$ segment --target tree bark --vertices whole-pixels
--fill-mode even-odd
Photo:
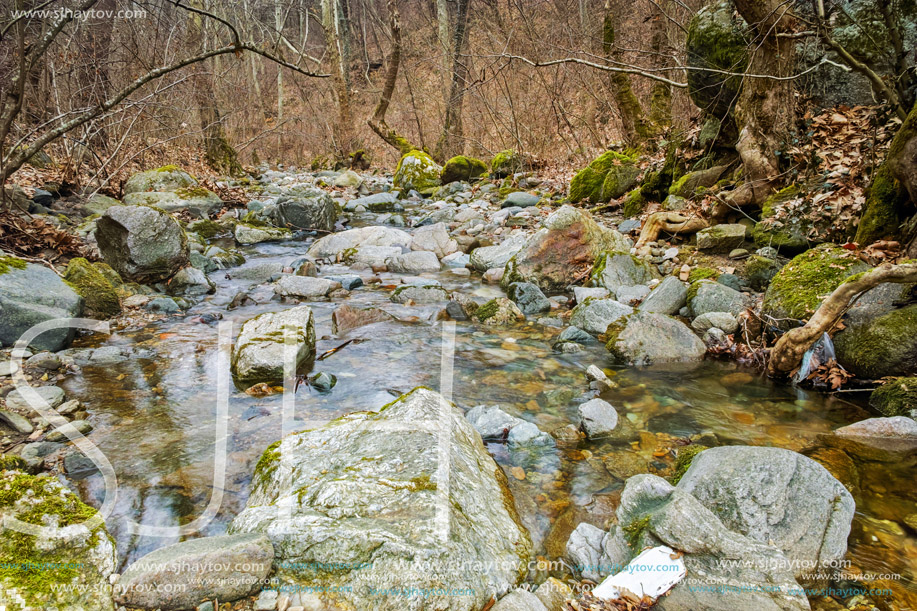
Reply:
[[[672,94],[670,85],[661,81],[653,81],[650,108],[650,118],[655,132],[659,133],[672,124]],[[657,5],[651,19],[652,38],[651,42],[654,59],[655,67],[660,68],[668,67],[671,63],[668,54],[668,33],[667,22],[660,5]]]
[[[348,24],[341,4],[342,0],[322,0],[322,19],[326,40],[326,48],[334,66],[333,77],[335,87],[339,113],[334,132],[336,153],[340,160],[347,159],[356,147],[356,142],[351,103],[349,60]]]
[[[857,230],[856,241],[865,246],[880,238],[892,236],[897,237],[901,226],[909,216],[914,215],[917,202],[917,105],[916,103],[893,139],[884,161],[874,175],[868,192],[866,206]]]
[[[744,164],[746,180],[735,197],[736,204],[744,205],[761,202],[775,190],[780,172],[777,151],[785,149],[788,139],[795,132],[794,93],[793,81],[758,78],[745,78],[736,108],[735,114],[740,133],[736,148]],[[753,56],[747,73],[784,77],[791,75],[795,64],[795,39],[778,35],[791,32],[795,21],[789,15],[789,5],[781,0],[735,0],[735,4],[742,16],[756,34]]]
[[[433,155],[438,161],[443,162],[452,157],[462,153],[464,146],[462,115],[465,88],[468,80],[468,58],[462,56],[466,40],[469,0],[456,0],[456,11],[452,45],[451,78],[451,84],[446,97],[446,107],[442,132]]]
[[[113,29],[112,20],[106,16],[98,19],[90,19],[84,22],[84,61],[80,64],[78,73],[81,87],[78,94],[80,106],[89,107],[105,100],[110,94],[111,84],[108,67],[108,61]],[[107,147],[107,131],[104,125],[98,125],[90,135],[87,144],[92,147],[104,151]],[[116,0],[99,0],[95,10],[106,12],[114,11],[116,7]]]
[[[395,130],[389,127],[385,121],[385,117],[397,80],[402,46],[399,14],[395,0],[389,0],[388,4],[389,14],[389,26],[392,43],[392,48],[389,56],[386,76],[381,95],[373,116],[368,121],[369,127],[385,142],[399,151],[402,156],[407,153],[417,148]]]
[[[619,112],[622,124],[623,137],[630,145],[639,144],[651,137],[653,131],[640,102],[633,91],[629,75],[622,72],[610,72],[611,86],[616,106]],[[603,50],[606,57],[610,60],[614,61],[618,59],[619,54],[614,44],[615,36],[614,22],[616,13],[612,9],[611,0],[606,0],[603,21]]]
[[[909,263],[896,265],[885,263],[867,272],[853,276],[836,288],[822,303],[805,325],[791,330],[781,336],[771,351],[767,369],[770,376],[787,375],[798,367],[803,356],[812,344],[826,332],[830,331],[843,314],[851,300],[862,293],[882,283],[890,282],[901,283],[917,282],[917,263]]]

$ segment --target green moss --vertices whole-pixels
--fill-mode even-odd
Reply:
[[[695,298],[700,287],[703,282],[710,282],[710,279],[702,279],[694,282],[689,285],[686,295],[686,300],[688,304]]]
[[[0,275],[6,274],[13,269],[24,270],[27,264],[26,262],[18,258],[10,256],[0,256]]]
[[[169,164],[156,169],[155,171],[160,172],[174,172],[183,171],[180,167],[174,164]]]
[[[776,207],[799,196],[801,190],[799,185],[794,184],[786,187],[769,196],[762,204],[762,217],[772,217],[776,211]]]
[[[706,267],[696,267],[690,271],[688,278],[688,282],[693,284],[695,282],[699,280],[708,279],[714,280],[720,276],[720,272],[715,269]]]
[[[647,515],[641,518],[637,518],[622,528],[629,546],[633,549],[637,549],[641,538],[645,531],[649,528],[650,522],[650,516]]]
[[[617,341],[620,334],[626,327],[627,321],[629,317],[626,316],[609,324],[604,334],[604,338],[606,350],[612,354],[615,358],[624,358],[625,355],[621,354],[617,347]]]
[[[400,159],[393,178],[395,188],[406,191],[413,189],[424,195],[431,195],[441,183],[440,178],[442,168],[434,161],[430,155],[423,151],[414,150],[407,153]]]
[[[574,203],[587,199],[596,203],[609,201],[612,197],[619,197],[632,183],[639,171],[634,164],[636,158],[613,151],[607,151],[592,161],[589,165],[574,176],[570,184],[569,200]]]
[[[2,454],[0,457],[0,471],[21,471],[27,469],[27,462],[19,456],[8,454]]]
[[[744,274],[750,286],[756,290],[763,290],[780,270],[782,265],[776,260],[754,254],[745,259]]]
[[[693,444],[684,447],[678,450],[673,474],[669,480],[674,486],[679,482],[687,471],[695,457],[701,452],[709,448],[705,446],[697,444]]]
[[[736,74],[743,74],[748,64],[748,45],[741,29],[734,19],[734,8],[730,2],[722,1],[707,6],[697,12],[688,25],[686,48],[689,66],[724,71]],[[698,107],[719,118],[726,117],[738,96],[742,81],[741,77],[725,75],[707,71],[689,70],[687,77],[689,95]]]
[[[817,308],[821,301],[848,277],[868,268],[852,252],[831,244],[825,244],[796,256],[774,276],[765,294],[763,305],[763,312],[778,319],[789,319],[800,320],[807,319]]]
[[[496,178],[503,178],[512,174],[522,169],[522,158],[515,150],[504,150],[495,154],[490,163],[491,174]]]
[[[181,187],[173,192],[182,199],[205,198],[211,196],[212,192],[205,188],[200,186]]]
[[[678,145],[676,141],[671,141],[667,148],[665,161],[663,166],[660,170],[646,173],[640,188],[641,194],[645,200],[652,201],[663,201],[668,193],[671,184],[678,170],[679,159],[677,155]]]
[[[848,329],[835,335],[835,346],[839,361],[849,370],[859,377],[873,379],[891,375],[914,375],[917,371],[915,356],[917,352],[917,303],[890,312],[871,321],[865,325]]]
[[[632,218],[637,216],[642,213],[647,203],[640,188],[636,188],[626,195],[623,204],[623,213],[626,218]]]
[[[75,258],[69,262],[64,275],[64,281],[69,285],[84,299],[87,313],[91,317],[105,319],[115,316],[121,312],[121,306],[117,292],[109,279],[84,258]]]
[[[500,310],[500,305],[496,299],[492,299],[478,307],[474,314],[475,318],[482,322],[494,316]]]
[[[903,377],[891,379],[877,389],[870,395],[869,405],[885,416],[889,417],[900,416],[909,416],[913,410],[917,410],[917,377]]]
[[[0,583],[24,596],[29,604],[41,609],[48,600],[48,596],[53,594],[52,585],[69,583],[82,576],[83,557],[69,549],[56,549],[51,552],[36,545],[36,536],[8,529],[0,540],[0,557],[13,564],[0,566]],[[14,471],[8,471],[0,475],[0,509],[26,523],[44,526],[56,525],[62,527],[83,523],[97,515],[96,511],[84,503],[74,494],[63,488],[56,479],[46,475],[34,476]],[[91,531],[89,545],[94,546],[105,529],[103,523]],[[45,565],[49,563],[59,563],[64,565],[53,569],[29,568],[29,565]]]
[[[216,235],[226,232],[225,228],[216,222],[208,219],[200,219],[189,223],[188,230],[198,234],[200,236],[205,239],[213,239]]]
[[[486,163],[478,159],[459,155],[448,160],[443,167],[441,177],[441,181],[443,185],[458,181],[468,181],[486,174],[488,170]]]
[[[421,474],[423,475],[412,477],[409,481],[411,482],[413,491],[428,490],[437,490],[437,484],[433,482],[428,474]]]

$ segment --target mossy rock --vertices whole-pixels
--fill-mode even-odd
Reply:
[[[687,283],[692,284],[700,280],[710,279],[711,280],[715,280],[719,277],[720,273],[718,270],[712,268],[699,266],[690,271]]]
[[[678,147],[676,142],[670,142],[667,149],[666,156],[663,166],[659,170],[646,172],[640,187],[641,194],[645,200],[652,201],[661,201],[665,199],[672,183],[679,171]]]
[[[773,278],[784,265],[780,261],[759,255],[753,254],[746,259],[744,270],[744,276],[748,283],[755,291],[764,291]]]
[[[187,189],[199,186],[198,181],[190,174],[175,165],[167,165],[159,168],[138,173],[131,176],[124,185],[124,195],[152,191],[176,191],[180,189]]]
[[[902,416],[909,416],[917,411],[917,377],[900,377],[888,381],[873,392],[870,396],[869,403],[871,407],[887,417]]]
[[[24,270],[27,264],[25,261],[13,256],[0,256],[0,275],[6,274],[13,269]]]
[[[469,181],[479,177],[487,173],[488,169],[486,163],[478,159],[459,155],[448,160],[443,167],[441,177],[441,181],[443,185],[458,181]]]
[[[737,76],[728,76],[707,70],[717,70],[740,74],[748,67],[748,42],[744,35],[746,24],[736,16],[733,4],[726,0],[721,0],[702,9],[690,20],[686,42],[687,62],[690,67],[700,68],[705,70],[689,70],[687,76],[688,92],[693,102],[700,108],[718,118],[727,117],[740,91],[742,79]]]
[[[637,216],[642,213],[647,203],[640,188],[636,188],[629,192],[625,197],[623,204],[623,213],[625,218],[632,218]]]
[[[109,578],[115,567],[115,547],[100,516],[56,479],[46,475],[34,476],[13,470],[0,473],[0,510],[8,519],[13,517],[27,524],[45,527],[47,531],[31,534],[7,527],[0,543],[0,602],[0,608],[21,609],[78,609],[88,611],[109,611],[113,609]]]
[[[722,165],[712,167],[708,169],[689,172],[682,176],[669,187],[669,194],[689,199],[702,194],[708,189],[716,185],[723,173],[727,170],[728,166]]]
[[[700,453],[709,448],[699,444],[693,444],[681,448],[678,450],[673,474],[669,480],[674,486],[679,482],[687,471],[696,456]]]
[[[763,314],[774,318],[781,329],[788,329],[797,325],[799,321],[807,320],[830,293],[849,277],[869,269],[868,265],[859,260],[853,252],[831,244],[824,244],[796,256],[774,276],[765,294],[762,309]]]
[[[394,187],[405,192],[415,190],[422,195],[431,195],[441,184],[442,167],[437,164],[428,153],[417,150],[413,150],[403,156],[399,162],[393,178]]]
[[[635,164],[635,158],[613,151],[607,151],[595,159],[585,168],[576,174],[571,181],[570,186],[569,200],[574,203],[587,199],[595,203],[601,203],[620,197],[636,184],[640,170]]]
[[[84,258],[75,258],[69,262],[64,275],[65,282],[73,288],[84,300],[87,315],[92,318],[105,319],[118,315],[121,311],[120,301],[115,287],[105,275]]]
[[[495,154],[490,163],[490,169],[491,175],[495,178],[504,178],[524,169],[525,163],[524,156],[513,150],[505,150]]]
[[[756,224],[752,232],[752,237],[759,248],[772,247],[783,253],[790,254],[797,254],[806,250],[815,244],[809,238],[813,226],[810,220],[800,215],[787,212],[776,216],[781,210],[783,205],[801,196],[807,188],[803,185],[793,184],[782,189],[768,197],[762,204],[761,221]]]
[[[838,362],[849,371],[862,378],[875,379],[890,376],[917,376],[917,304],[913,304],[870,320],[864,325],[846,329],[835,336],[834,341]]]
[[[876,173],[868,191],[866,205],[858,226],[855,240],[862,245],[867,245],[884,237],[893,237],[900,234],[901,226],[905,219],[904,210],[909,206],[909,195],[903,184],[895,177],[887,164],[883,164]]]

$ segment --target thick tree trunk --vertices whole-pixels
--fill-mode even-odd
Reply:
[[[776,189],[780,173],[777,152],[785,149],[788,139],[795,130],[794,95],[794,81],[746,77],[736,107],[735,114],[740,133],[736,148],[742,159],[745,170],[746,182],[736,195],[735,202],[741,205],[760,203]],[[782,77],[791,76],[795,63],[795,39],[777,36],[792,31],[793,21],[788,13],[791,6],[780,0],[735,0],[735,5],[756,34],[753,55],[747,73]]]
[[[653,133],[652,127],[645,114],[643,107],[633,91],[629,75],[621,72],[610,72],[611,86],[616,106],[620,115],[624,139],[630,144],[639,144],[651,137]],[[612,60],[618,59],[619,54],[614,46],[615,34],[614,23],[618,13],[612,10],[611,0],[606,0],[603,22],[603,49],[605,56]]]
[[[373,116],[368,122],[369,127],[385,142],[399,151],[402,156],[418,147],[413,146],[409,141],[387,125],[385,117],[397,80],[402,46],[400,24],[400,19],[395,0],[389,0],[388,4],[389,14],[389,26],[392,43],[392,49],[388,61],[386,77],[381,95]]]
[[[886,158],[873,177],[868,193],[866,207],[858,227],[856,242],[866,245],[884,237],[898,237],[902,223],[915,214],[915,205],[917,205],[917,104],[915,104],[890,145]]]
[[[326,39],[326,48],[334,66],[333,77],[338,103],[339,116],[334,129],[335,145],[339,159],[347,159],[356,147],[356,142],[351,103],[349,60],[348,24],[341,4],[343,0],[322,0],[322,18]]]
[[[456,0],[455,28],[452,45],[452,72],[451,84],[446,97],[446,106],[442,133],[435,150],[434,157],[441,162],[462,153],[464,146],[462,115],[465,88],[467,84],[469,72],[467,62],[469,58],[461,56],[466,40],[469,0]]]
[[[897,265],[886,263],[860,275],[856,275],[848,279],[833,291],[824,301],[804,326],[793,329],[781,336],[771,351],[767,369],[770,376],[787,375],[798,367],[803,356],[812,344],[826,332],[830,331],[846,310],[847,306],[853,298],[878,285],[885,282],[906,283],[917,282],[917,262]]]
[[[670,85],[661,81],[653,81],[652,94],[650,106],[650,120],[654,127],[654,131],[659,133],[672,124],[672,94]],[[656,68],[667,68],[671,63],[668,53],[668,34],[667,21],[661,8],[657,6],[652,15],[651,22],[652,39],[651,44],[654,55]]]

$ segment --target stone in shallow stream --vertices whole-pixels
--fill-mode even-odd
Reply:
[[[265,532],[275,547],[275,574],[282,584],[348,588],[338,592],[316,592],[325,609],[373,609],[377,611],[402,611],[407,608],[435,608],[444,611],[478,611],[492,596],[513,588],[524,576],[532,546],[527,532],[519,520],[505,476],[486,450],[477,432],[456,408],[429,389],[417,388],[376,412],[353,412],[324,426],[289,436],[266,451],[254,473],[254,486],[245,510],[233,521],[231,532]],[[390,588],[469,588],[469,595],[455,596],[435,593],[413,599],[386,592]],[[335,571],[315,571],[316,562],[341,567]]]

